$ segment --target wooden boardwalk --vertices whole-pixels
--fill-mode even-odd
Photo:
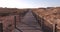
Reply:
[[[34,17],[31,11],[29,11],[23,18],[19,24],[16,26],[23,32],[42,32],[41,28],[38,23],[36,19]],[[16,29],[15,30],[15,31],[16,32],[21,32]]]

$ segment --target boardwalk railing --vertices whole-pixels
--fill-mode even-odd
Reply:
[[[17,24],[16,17],[15,15],[14,17],[14,23],[15,29],[16,29],[21,32],[22,32],[24,31],[20,31],[22,30],[18,28],[16,24]],[[21,21],[20,17],[24,17],[25,15],[28,11],[25,12],[21,14],[20,13],[18,20],[19,18],[19,23]]]
[[[48,21],[43,21],[43,19],[39,15],[32,11],[33,15],[36,19],[41,27],[42,29],[45,29],[45,31],[44,32],[46,31],[46,32],[50,32],[50,30],[51,30],[51,32],[57,32],[57,24],[54,24],[54,27],[52,23],[52,27],[49,27],[49,25],[51,25]],[[48,26],[45,25],[45,22],[47,22],[49,24]],[[46,31],[47,29],[48,31]],[[50,29],[51,28],[51,29]]]
[[[15,24],[14,22],[15,29],[16,29],[21,32],[24,32],[22,31],[17,27],[16,22],[16,16],[14,16],[14,20]]]

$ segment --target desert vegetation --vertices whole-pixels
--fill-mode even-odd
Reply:
[[[60,24],[59,26],[60,20],[60,7],[49,7],[45,8],[42,8],[32,9],[32,12],[35,17],[39,20],[39,22],[42,22],[39,24],[49,27],[49,29],[54,30],[52,29],[56,26],[53,26],[56,24],[57,25],[56,28],[57,30],[55,31],[59,32],[60,30]],[[43,19],[45,20],[43,21],[40,20]],[[43,24],[41,23],[43,22]],[[46,27],[45,26],[45,28],[46,28]]]
[[[15,21],[14,17],[16,16],[16,20],[17,18],[16,22],[17,21],[16,23],[20,23],[19,22],[24,15],[28,12],[28,9],[23,9],[11,8],[0,8],[0,22],[2,22],[3,26],[3,32],[14,32],[15,26],[16,25],[14,21]],[[0,30],[0,32],[1,32],[1,31]]]
[[[27,9],[23,9],[11,8],[0,8],[0,16],[8,15],[9,14],[10,15],[15,14],[19,14],[23,13],[27,11]]]

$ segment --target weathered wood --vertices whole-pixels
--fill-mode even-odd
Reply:
[[[0,23],[0,32],[3,32],[3,25],[4,24]]]
[[[16,29],[16,16],[14,16],[14,23]]]

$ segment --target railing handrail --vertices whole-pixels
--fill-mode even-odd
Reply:
[[[16,29],[21,32],[24,32],[22,31],[17,27],[16,26],[16,16],[14,16],[14,20],[15,24],[13,25],[15,25],[15,29]]]

